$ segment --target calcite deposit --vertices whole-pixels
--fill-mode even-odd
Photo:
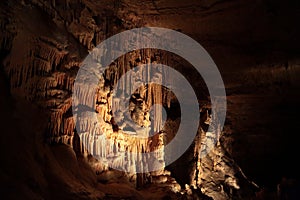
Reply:
[[[16,199],[22,197],[29,199],[213,199],[250,199],[268,194],[253,179],[264,182],[255,172],[263,171],[271,176],[266,167],[255,171],[255,161],[262,162],[265,150],[270,157],[285,152],[295,152],[286,138],[283,143],[292,151],[277,150],[285,133],[282,128],[275,129],[281,121],[290,121],[292,116],[279,109],[275,112],[279,118],[267,118],[268,114],[278,107],[285,107],[292,98],[292,105],[299,105],[295,97],[299,81],[299,60],[291,56],[295,48],[297,32],[283,23],[291,15],[291,24],[297,19],[297,12],[286,12],[287,7],[268,1],[221,1],[217,0],[189,1],[136,1],[48,0],[0,1],[0,43],[1,107],[6,115],[1,136],[1,152],[6,152],[9,146],[12,155],[6,155],[4,160],[8,160],[0,171],[0,177],[5,181],[3,194]],[[201,76],[186,60],[170,52],[157,49],[140,49],[132,51],[114,60],[100,73],[97,87],[91,89],[85,80],[76,82],[80,87],[74,89],[76,77],[88,54],[98,65],[106,53],[96,48],[98,44],[111,36],[126,30],[145,26],[156,26],[173,29],[187,34],[203,44],[221,68],[228,96],[228,115],[223,129],[212,111],[209,93]],[[139,66],[149,66],[158,64],[170,66],[184,76],[191,84],[197,96],[200,118],[189,123],[199,123],[198,131],[192,143],[182,156],[170,165],[166,165],[167,154],[163,148],[175,138],[180,122],[180,103],[171,89],[163,85],[165,77],[171,83],[179,80],[168,76],[167,70],[149,67],[145,70],[137,70]],[[276,183],[282,188],[290,188],[298,183],[284,177],[281,181],[272,180],[270,196],[286,195],[282,189],[276,194]],[[156,82],[139,86],[142,78]],[[263,149],[268,141],[276,150]],[[159,166],[159,170],[149,171],[151,165]],[[152,153],[147,157],[138,157],[139,153]],[[267,46],[274,43],[274,50],[269,52]],[[276,166],[277,157],[267,167]],[[123,101],[126,96],[129,107],[124,107]],[[270,130],[262,126],[263,122],[269,123]],[[277,9],[285,18],[277,17]],[[277,168],[281,173],[289,167]],[[133,74],[124,78],[124,74],[129,71]],[[282,96],[292,97],[286,101]],[[244,169],[253,176],[248,177]],[[264,69],[261,65],[271,65]],[[274,139],[272,133],[280,137]],[[74,93],[78,99],[71,98]],[[266,98],[270,103],[265,106]],[[252,20],[256,17],[264,20]],[[12,193],[12,188],[18,192]],[[118,85],[123,76],[123,81]]]

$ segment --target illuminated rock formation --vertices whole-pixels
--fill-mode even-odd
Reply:
[[[23,181],[33,189],[29,192],[22,190],[31,197],[56,196],[44,191],[47,186],[48,180],[53,190],[63,193],[65,189],[73,189],[69,194],[85,199],[105,198],[110,199],[151,197],[156,198],[154,191],[158,190],[160,197],[170,196],[174,199],[210,199],[206,196],[216,199],[244,199],[254,195],[257,186],[247,179],[235,161],[236,157],[247,168],[247,161],[243,162],[244,157],[253,157],[251,153],[264,149],[263,143],[269,140],[271,134],[263,138],[257,149],[245,150],[243,145],[247,139],[256,144],[257,135],[245,136],[243,129],[238,124],[246,124],[249,130],[257,129],[265,134],[265,129],[259,129],[261,120],[254,126],[245,122],[251,121],[238,118],[252,112],[251,118],[258,120],[257,114],[266,116],[264,101],[253,94],[244,96],[235,92],[241,88],[245,91],[255,90],[260,87],[267,91],[274,84],[279,91],[272,100],[285,95],[284,84],[289,86],[297,82],[297,64],[289,62],[286,66],[263,70],[259,68],[233,75],[239,80],[240,88],[235,88],[235,83],[225,81],[229,88],[229,112],[225,129],[221,131],[210,107],[209,94],[201,77],[186,61],[169,52],[153,49],[142,49],[130,52],[113,61],[107,70],[101,72],[96,94],[90,91],[88,86],[82,83],[82,90],[73,90],[74,82],[78,71],[87,55],[100,62],[104,53],[95,47],[101,42],[112,35],[132,28],[146,26],[160,26],[181,31],[202,42],[209,48],[212,55],[219,58],[217,64],[225,65],[223,71],[233,71],[246,63],[251,66],[257,61],[252,57],[240,58],[238,52],[242,49],[252,51],[265,48],[253,47],[248,39],[257,43],[263,43],[261,38],[268,38],[272,34],[278,33],[269,40],[273,43],[277,38],[283,39],[282,33],[267,23],[274,19],[264,12],[266,1],[218,1],[214,0],[179,2],[181,1],[113,1],[69,0],[64,1],[50,0],[1,1],[0,25],[1,67],[0,74],[7,83],[6,88],[10,94],[7,101],[26,99],[47,116],[36,121],[23,120],[29,125],[44,124],[43,137],[33,149],[35,137],[22,133],[22,137],[3,139],[1,146],[9,145],[10,151],[22,145],[23,136],[29,141],[30,147],[24,159],[17,159],[19,167],[27,169],[19,163],[33,162],[32,169],[42,168],[38,172],[27,170],[35,175]],[[150,84],[136,88],[141,77],[148,79],[153,78],[162,83],[167,71],[151,69],[142,72],[133,69],[144,64],[162,64],[171,66],[185,76],[195,89],[199,101],[200,125],[194,141],[188,150],[175,162],[165,167],[165,146],[175,137],[180,121],[180,107],[173,92],[157,84]],[[160,165],[163,169],[152,172],[127,174],[113,169],[136,172],[148,167],[147,163]],[[82,106],[72,110],[72,93],[77,94],[82,102],[93,107]],[[122,107],[122,99],[113,95],[113,88],[123,92],[120,97],[129,97],[129,108]],[[117,82],[127,71],[133,71],[134,76],[125,79],[119,88],[115,88]],[[133,152],[146,153],[155,151],[152,157],[135,158]],[[258,23],[252,17],[252,12],[265,18]],[[254,98],[245,111],[242,102]],[[21,119],[15,120],[13,111],[10,119],[18,124]],[[261,29],[271,29],[265,33],[254,32]],[[91,121],[92,116],[97,116],[97,124]],[[56,178],[62,183],[56,188]],[[31,112],[29,108],[23,108],[27,114]],[[213,131],[206,128],[213,123]],[[0,176],[6,178],[5,169]],[[42,196],[30,196],[31,192]],[[238,38],[245,33],[245,39]],[[11,141],[18,141],[11,147]],[[164,109],[168,116],[164,119]],[[130,196],[125,190],[135,194]],[[16,126],[11,129],[19,132]],[[90,178],[85,181],[85,174]],[[18,178],[23,176],[16,172]],[[298,35],[292,32],[289,36]],[[5,129],[4,134],[11,132]],[[237,66],[239,59],[243,61]],[[74,122],[74,114],[78,120]],[[153,106],[159,103],[163,106]],[[58,161],[52,157],[59,157]],[[142,135],[146,138],[136,137]],[[226,65],[231,65],[227,70]],[[279,147],[280,141],[275,146]]]

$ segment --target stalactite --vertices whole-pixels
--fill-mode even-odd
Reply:
[[[54,136],[59,136],[60,134],[60,127],[62,119],[62,112],[60,111],[55,111],[51,113],[51,117],[49,123],[49,127],[50,133]]]
[[[63,133],[67,135],[72,136],[74,135],[75,124],[74,123],[73,117],[72,116],[64,119],[63,128]]]

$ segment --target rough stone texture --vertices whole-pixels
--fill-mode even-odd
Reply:
[[[7,151],[7,141],[17,141],[15,148],[23,146],[27,149],[22,158],[12,149],[12,160],[7,153],[4,160],[9,161],[1,169],[1,180],[8,182],[4,190],[6,195],[16,199],[19,195],[29,199],[36,198],[118,199],[122,198],[135,199],[162,199],[168,196],[172,199],[209,199],[208,195],[215,199],[247,199],[254,195],[254,191],[259,189],[250,180],[258,181],[258,185],[276,190],[276,184],[280,183],[281,188],[298,188],[297,181],[292,180],[297,170],[288,164],[293,160],[276,158],[283,153],[295,156],[297,142],[285,137],[285,132],[295,132],[295,111],[299,104],[297,91],[299,91],[299,58],[297,54],[299,29],[294,28],[299,17],[299,6],[293,1],[289,1],[285,4],[278,1],[232,1],[210,0],[182,2],[178,1],[82,1],[78,0],[54,1],[35,1],[1,1],[0,26],[2,31],[0,36],[1,52],[1,89],[5,88],[1,105],[7,118],[1,140],[2,153]],[[126,126],[114,130],[110,107],[111,101],[110,96],[111,90],[110,86],[127,70],[142,63],[155,62],[173,65],[182,71],[201,93],[201,126],[193,144],[183,156],[165,170],[148,174],[129,175],[107,168],[90,156],[83,146],[88,146],[88,136],[82,132],[93,126],[87,119],[76,134],[71,108],[71,96],[75,77],[82,60],[94,47],[106,38],[121,31],[145,25],[165,27],[175,29],[189,35],[203,44],[217,63],[224,78],[228,97],[228,114],[224,131],[216,129],[215,132],[221,134],[221,139],[214,150],[201,160],[200,155],[214,138],[206,129],[211,120],[207,91],[198,77],[194,77],[188,64],[176,65],[177,60],[165,52],[142,50],[131,53],[116,61],[105,74],[97,94],[82,94],[83,98],[89,95],[95,95],[97,112],[104,132],[121,144],[120,150],[130,147],[138,147],[138,151],[151,148],[145,140],[142,145],[132,146],[135,140],[121,138]],[[138,93],[139,97],[133,98],[135,121],[144,126],[149,125],[149,120],[143,115],[152,103],[150,99]],[[155,129],[168,133],[171,140],[178,122],[176,118],[168,122],[165,130]],[[262,190],[257,197],[269,195],[274,199],[277,193]],[[160,87],[152,86],[144,90],[150,93],[160,91]],[[164,92],[156,96],[158,102],[164,99]],[[11,194],[11,188],[17,188],[20,194]],[[251,177],[249,181],[236,163]],[[287,129],[280,124],[292,123]],[[11,170],[16,166],[16,170],[23,169],[15,173]],[[44,112],[43,117],[33,114]],[[35,128],[35,124],[41,124],[42,128]],[[141,102],[146,103],[147,107],[141,107]],[[284,175],[289,179],[278,180]],[[270,179],[270,185],[263,179]],[[291,174],[286,173],[291,169]]]

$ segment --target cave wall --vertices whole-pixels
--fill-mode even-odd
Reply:
[[[250,180],[258,181],[259,185],[268,185],[270,181],[272,189],[278,183],[281,176],[291,169],[293,178],[297,170],[289,164],[293,161],[280,155],[290,155],[295,158],[297,145],[292,136],[286,138],[286,132],[295,132],[295,111],[298,106],[299,60],[297,47],[299,30],[294,28],[299,17],[297,3],[290,1],[286,3],[265,1],[191,1],[184,3],[169,1],[147,1],[141,2],[111,1],[2,1],[1,6],[1,24],[2,32],[0,37],[1,49],[1,69],[7,81],[5,87],[14,98],[27,100],[39,108],[46,116],[40,123],[48,125],[43,131],[46,144],[67,144],[80,156],[90,157],[81,144],[86,145],[87,140],[84,134],[76,135],[93,126],[87,122],[80,130],[76,130],[72,115],[71,96],[75,77],[82,61],[94,47],[106,38],[127,29],[144,26],[160,26],[181,31],[199,41],[210,53],[218,66],[224,78],[228,99],[228,113],[225,126],[221,136],[221,141],[214,150],[204,159],[200,159],[200,152],[204,150],[208,134],[205,129],[210,110],[209,106],[202,106],[203,121],[196,138],[190,149],[176,162],[165,171],[143,177],[138,185],[144,185],[152,175],[152,182],[165,183],[175,178],[176,180],[171,187],[191,187],[200,188],[201,192],[216,199],[227,199],[231,196],[239,198],[254,194],[255,186]],[[110,109],[110,87],[127,70],[142,63],[157,62],[161,61],[168,65],[174,65],[178,61],[168,54],[141,50],[125,56],[111,66],[112,71],[107,71],[96,97],[98,103],[96,109],[102,120],[102,127],[116,138],[121,137],[112,127]],[[194,83],[200,85],[195,88],[202,91],[203,105],[210,104],[201,83]],[[107,169],[91,158],[94,170],[107,171]],[[249,181],[236,163],[251,177]],[[151,106],[150,99],[141,98]],[[180,67],[186,73],[185,65]],[[129,139],[122,148],[128,145]],[[190,77],[191,82],[196,77]],[[153,87],[156,91],[162,89]],[[287,128],[283,124],[290,124]],[[140,178],[133,177],[134,181]],[[160,100],[164,98],[162,93]]]

